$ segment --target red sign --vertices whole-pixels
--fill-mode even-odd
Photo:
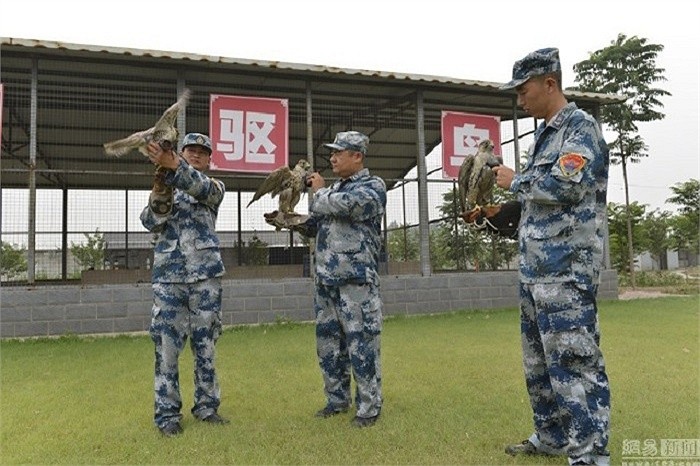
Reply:
[[[443,179],[457,179],[460,167],[466,155],[475,154],[478,148],[478,144],[485,139],[491,139],[494,144],[494,155],[501,155],[500,134],[500,118],[495,116],[459,113],[457,112],[443,111],[441,124],[442,138],[442,163]]]
[[[212,94],[210,98],[210,135],[212,142],[211,170],[268,173],[280,167],[288,165],[288,101],[284,99],[216,95]]]

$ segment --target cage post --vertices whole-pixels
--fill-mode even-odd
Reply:
[[[423,92],[419,89],[416,93],[416,117],[417,151],[418,191],[420,243],[420,254],[421,276],[430,276],[429,233],[428,192],[427,187],[427,175],[425,145],[425,136],[424,127],[425,123],[424,104]]]

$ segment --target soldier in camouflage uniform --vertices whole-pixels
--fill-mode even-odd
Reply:
[[[570,464],[608,465],[610,460],[608,448],[610,405],[610,391],[602,353],[600,348],[596,298],[603,255],[609,158],[607,146],[597,122],[573,103],[568,103],[562,91],[561,67],[557,48],[536,50],[514,64],[512,80],[501,89],[516,89],[519,105],[532,116],[543,120],[534,134],[534,142],[528,152],[526,165],[520,174],[505,166],[495,168],[497,184],[518,195],[522,208],[519,230],[520,264],[521,328],[525,376],[534,416],[535,433],[523,443],[505,447],[508,454],[547,454],[568,456]]]
[[[224,198],[225,186],[221,181],[209,177],[202,172],[209,167],[211,144],[208,136],[196,132],[185,135],[181,154],[162,149],[157,143],[151,142],[148,147],[149,157],[158,167],[155,184],[149,199],[149,205],[141,212],[141,221],[145,228],[154,233],[155,241],[152,283],[154,297],[150,335],[155,344],[155,409],[154,422],[164,435],[173,436],[182,432],[180,411],[182,406],[179,383],[178,358],[188,338],[194,357],[194,405],[191,411],[195,418],[209,423],[222,424],[229,422],[217,414],[220,403],[220,391],[215,370],[215,344],[221,332],[221,277],[224,271],[215,224],[219,207]]]
[[[327,403],[315,416],[325,418],[347,411],[352,403],[351,386],[351,371],[356,385],[354,427],[365,427],[373,425],[380,415],[383,400],[382,395],[380,355],[380,337],[382,326],[382,303],[379,293],[378,259],[381,247],[380,229],[386,205],[386,185],[380,178],[370,175],[364,165],[369,139],[366,135],[355,131],[337,133],[334,143],[325,144],[331,151],[331,162],[334,174],[340,178],[329,187],[325,187],[325,179],[318,173],[311,174],[306,181],[315,194],[309,209],[310,217],[299,231],[316,238],[315,253],[315,275],[316,287],[315,300],[317,353],[323,378]]]

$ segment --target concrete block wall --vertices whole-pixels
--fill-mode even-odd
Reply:
[[[150,321],[152,294],[150,283],[132,284],[42,286],[30,287],[0,287],[0,338],[54,336],[84,334],[108,334],[147,331]],[[447,312],[464,309],[479,310],[518,306],[517,271],[493,272],[444,273],[426,277],[415,275],[381,276],[381,291],[386,315],[408,315]],[[310,321],[314,320],[313,305],[313,281],[309,278],[256,280],[223,280],[223,325],[272,323],[279,320],[292,321]],[[599,299],[617,299],[617,275],[615,271],[606,271],[603,275],[599,293]]]

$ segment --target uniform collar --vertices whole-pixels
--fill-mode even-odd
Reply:
[[[578,108],[574,102],[570,102],[560,109],[555,115],[547,124],[547,126],[551,126],[555,129],[559,129],[563,124],[566,119]]]
[[[361,169],[352,175],[347,178],[343,179],[340,179],[337,181],[338,185],[351,181],[355,181],[361,178],[369,176],[369,171],[367,167]]]

